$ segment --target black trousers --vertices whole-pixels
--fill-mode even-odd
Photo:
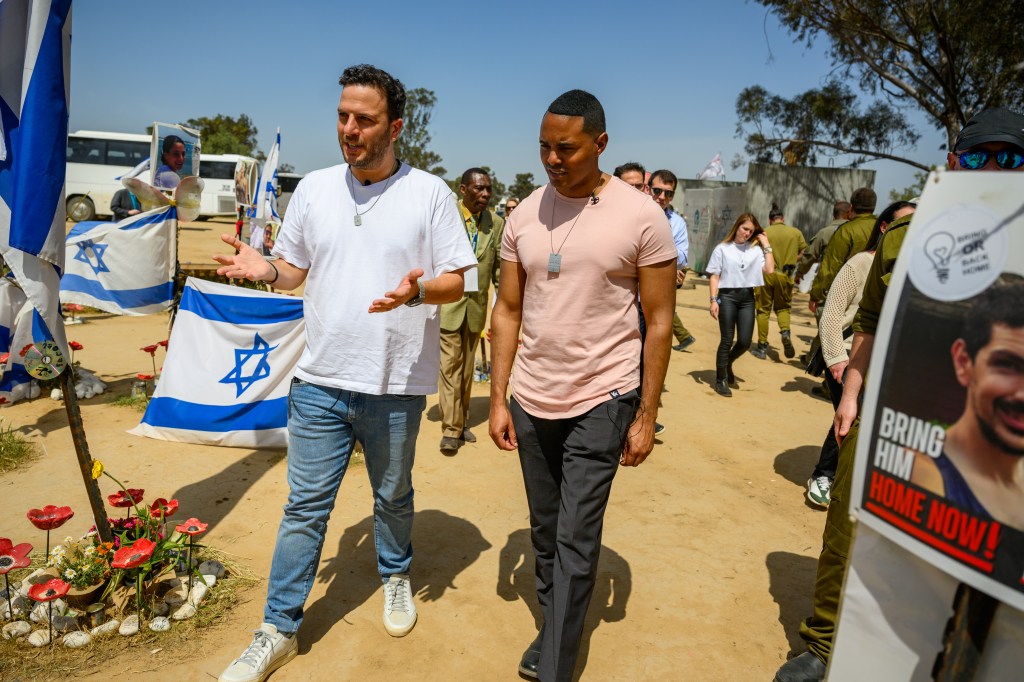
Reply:
[[[728,370],[734,360],[741,356],[750,348],[755,320],[755,305],[753,288],[720,288],[717,293],[720,299],[718,320],[720,328],[721,338],[716,357],[716,379],[726,380]]]
[[[820,452],[819,459],[812,474],[812,479],[821,476],[826,476],[832,481],[835,477],[840,447],[835,437],[833,425],[830,424],[827,434]],[[835,380],[830,371],[826,368],[824,375],[829,391],[834,410],[838,408],[842,393],[842,384]]]
[[[529,507],[537,593],[544,620],[541,632],[541,656],[538,671],[542,682],[567,682],[572,679],[585,617],[595,585],[605,511],[627,433],[639,403],[639,392],[634,390],[603,402],[582,415],[563,419],[544,419],[526,413],[515,399],[511,399],[511,413],[518,440],[518,448]]]

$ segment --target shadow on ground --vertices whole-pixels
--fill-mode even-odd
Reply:
[[[806,652],[806,646],[799,634],[799,628],[802,621],[811,614],[817,561],[813,558],[786,552],[771,552],[766,559],[766,565],[769,572],[769,589],[773,599],[779,605],[779,622],[783,626],[792,655]]]
[[[779,475],[802,488],[810,476],[818,460],[821,449],[820,445],[805,445],[784,451],[776,456],[774,462],[774,470]]]
[[[467,423],[467,428],[472,428],[480,425],[486,423],[489,415],[490,403],[489,395],[490,385],[487,383],[483,384],[474,384],[474,391],[484,394],[471,397],[469,415]],[[434,404],[427,410],[426,415],[427,420],[433,422],[441,422],[440,408],[438,404]]]
[[[382,584],[377,565],[372,514],[345,530],[340,540],[337,552],[334,556],[321,560],[317,580],[328,585],[326,593],[309,606],[305,613],[300,642],[300,653],[305,654],[335,625],[360,605],[382,593]],[[449,588],[455,588],[455,578],[491,546],[472,523],[437,510],[425,510],[415,512],[413,542],[430,550],[415,554],[412,576],[412,587],[418,601],[427,602],[439,600]]]
[[[602,546],[597,573],[597,579],[590,606],[585,619],[574,680],[579,680],[586,666],[592,635],[601,622],[615,622],[623,620],[626,615],[626,606],[632,590],[631,569],[623,557],[606,546]],[[497,589],[497,594],[506,601],[522,600],[530,610],[539,631],[542,622],[542,613],[537,599],[534,569],[534,556],[531,545],[529,528],[512,532],[500,553]],[[524,651],[531,641],[524,641],[521,646]]]
[[[806,375],[800,375],[792,378],[779,389],[784,392],[801,392],[816,400],[824,400],[830,402],[826,399],[820,398],[811,393],[812,389],[821,384],[821,381]]]

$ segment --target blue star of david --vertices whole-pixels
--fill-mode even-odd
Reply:
[[[91,240],[87,240],[78,243],[79,251],[74,257],[75,260],[85,263],[90,266],[96,275],[102,272],[111,272],[103,260],[104,254],[108,247],[108,244],[99,244],[95,243]],[[94,265],[87,252],[91,250],[96,262]]]
[[[257,332],[254,337],[252,349],[234,349],[235,359],[235,367],[218,383],[235,384],[236,398],[240,396],[253,384],[270,376],[270,366],[267,359],[270,352],[279,346],[270,347]],[[258,355],[259,359],[251,374],[245,376],[244,371],[246,362]]]

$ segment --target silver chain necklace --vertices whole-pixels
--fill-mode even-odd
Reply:
[[[360,213],[358,207],[352,182],[353,173],[350,166],[348,174],[348,183],[350,187],[350,191],[353,201],[354,209],[355,213],[353,217],[353,224],[358,227],[362,225],[362,221],[361,216],[367,214],[373,209],[384,193],[389,185],[391,180],[397,172],[401,164],[400,160],[396,159],[396,165],[392,173],[388,176],[387,181],[384,187],[368,209]]]

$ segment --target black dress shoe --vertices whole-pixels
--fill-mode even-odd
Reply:
[[[446,436],[441,439],[439,448],[442,453],[449,456],[455,455],[460,447],[460,440],[453,437],[448,437]]]
[[[461,440],[467,443],[477,443],[477,438],[468,428],[464,428],[462,435]]]
[[[774,682],[820,682],[825,677],[826,665],[815,655],[808,651],[788,661],[779,668],[774,678]]]
[[[539,633],[536,638],[525,651],[519,664],[518,671],[522,676],[533,679],[538,679],[538,669],[541,653],[541,637]]]
[[[732,393],[730,387],[725,379],[718,379],[715,383],[714,388],[717,393],[725,397],[731,397]]]

